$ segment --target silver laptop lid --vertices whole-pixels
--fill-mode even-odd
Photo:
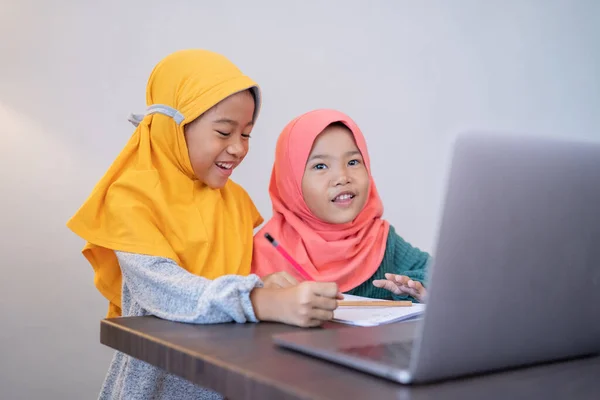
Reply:
[[[422,381],[566,357],[589,353],[600,348],[600,143],[574,143],[550,139],[479,134],[467,134],[456,141],[443,217],[440,228],[427,309],[411,370],[415,381]]]

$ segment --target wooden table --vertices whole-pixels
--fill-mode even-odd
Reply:
[[[413,387],[400,385],[347,368],[276,347],[271,340],[272,334],[295,331],[301,328],[271,323],[245,324],[194,325],[171,322],[153,317],[128,317],[102,320],[101,325],[101,343],[221,393],[228,399],[258,399],[262,400],[291,399],[366,399],[373,400],[396,399],[535,399],[600,400],[600,357],[590,358],[492,374],[471,378]],[[324,329],[333,329],[346,326],[328,323]]]

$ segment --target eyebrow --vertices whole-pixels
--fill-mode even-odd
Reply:
[[[224,123],[236,126],[238,125],[238,122],[234,120],[227,118],[223,118],[213,121],[213,123]],[[246,126],[253,125],[254,121],[250,121]]]
[[[311,156],[308,161],[310,161],[314,159],[329,159],[332,157],[328,155],[319,154],[315,154]],[[352,150],[345,153],[343,155],[347,157],[357,155],[361,155],[360,151],[356,150]]]

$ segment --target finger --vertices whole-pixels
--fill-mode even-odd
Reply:
[[[309,328],[314,327],[318,327],[322,325],[323,325],[324,321],[322,320],[315,319],[311,319],[304,325],[302,326]]]
[[[323,321],[311,318],[307,316],[308,317],[300,317],[300,318],[296,320],[292,320],[291,323],[300,327],[315,327],[320,325],[324,322]]]
[[[324,310],[318,309],[313,309],[311,313],[311,319],[313,320],[324,321],[328,321],[332,319],[333,319],[333,311]]]
[[[340,292],[338,292],[336,296],[337,301],[338,300],[342,300],[344,299],[344,295]]]
[[[416,299],[420,302],[424,302],[426,297],[427,293],[426,289],[421,285],[416,285],[421,287],[421,289],[419,290],[412,288],[406,287],[405,292],[407,294],[408,294]]]
[[[324,310],[329,311],[334,310],[338,307],[338,303],[336,299],[335,298],[331,298],[320,296],[315,296],[315,297],[311,303],[313,309],[318,310]]]
[[[286,286],[291,286],[299,284],[298,283],[298,282],[293,276],[286,272],[282,272],[281,275],[281,276],[289,285]]]
[[[264,287],[267,288],[280,288],[281,286],[272,278],[268,280],[265,280],[264,283]]]
[[[421,283],[418,281],[410,280],[407,282],[407,286],[416,290],[419,291],[423,289],[423,287]]]
[[[274,282],[278,287],[283,288],[287,288],[295,285],[283,277],[279,276],[275,278],[274,277]]]
[[[420,295],[418,291],[413,288],[412,288],[405,286],[403,287],[401,287],[402,292],[416,298],[417,297]]]
[[[409,293],[414,297],[418,297],[422,296],[422,295],[425,290],[424,286],[419,281],[415,281],[411,280],[406,284],[407,292]]]
[[[406,285],[399,284],[386,280],[379,280],[372,283],[379,282],[377,283],[383,286],[378,286],[384,288],[388,290],[397,295],[409,295],[415,297],[420,294],[417,290]],[[389,285],[394,285],[393,288]]]
[[[306,282],[310,284],[312,291],[315,295],[320,296],[332,298],[336,298],[339,292],[338,285],[333,282]]]
[[[292,285],[288,283],[289,282],[280,276],[272,276],[268,282],[268,285],[271,287],[285,288],[286,287],[292,286]]]
[[[402,275],[387,273],[385,275],[386,279],[392,281],[401,285],[404,285],[411,279],[406,276]]]
[[[385,289],[395,294],[401,294],[402,292],[401,287],[399,286],[395,283],[389,280],[375,280],[372,282],[374,286]]]
[[[395,282],[400,284],[403,285],[407,285],[410,280],[411,280],[408,276],[402,275],[395,275]]]

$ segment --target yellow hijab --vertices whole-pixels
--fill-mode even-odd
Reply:
[[[247,275],[250,271],[253,229],[262,223],[262,218],[247,193],[230,179],[222,189],[211,189],[195,178],[189,158],[183,127],[228,96],[247,89],[252,89],[256,102],[255,119],[260,108],[260,92],[256,83],[244,74],[224,56],[204,50],[182,50],[169,55],[154,68],[147,84],[146,97],[148,108],[145,115],[135,115],[130,119],[137,127],[131,138],[82,206],[66,225],[87,242],[82,251],[95,271],[94,281],[97,288],[109,301],[108,317],[121,316],[121,272],[114,250],[170,258],[191,273],[211,279],[228,274]]]

